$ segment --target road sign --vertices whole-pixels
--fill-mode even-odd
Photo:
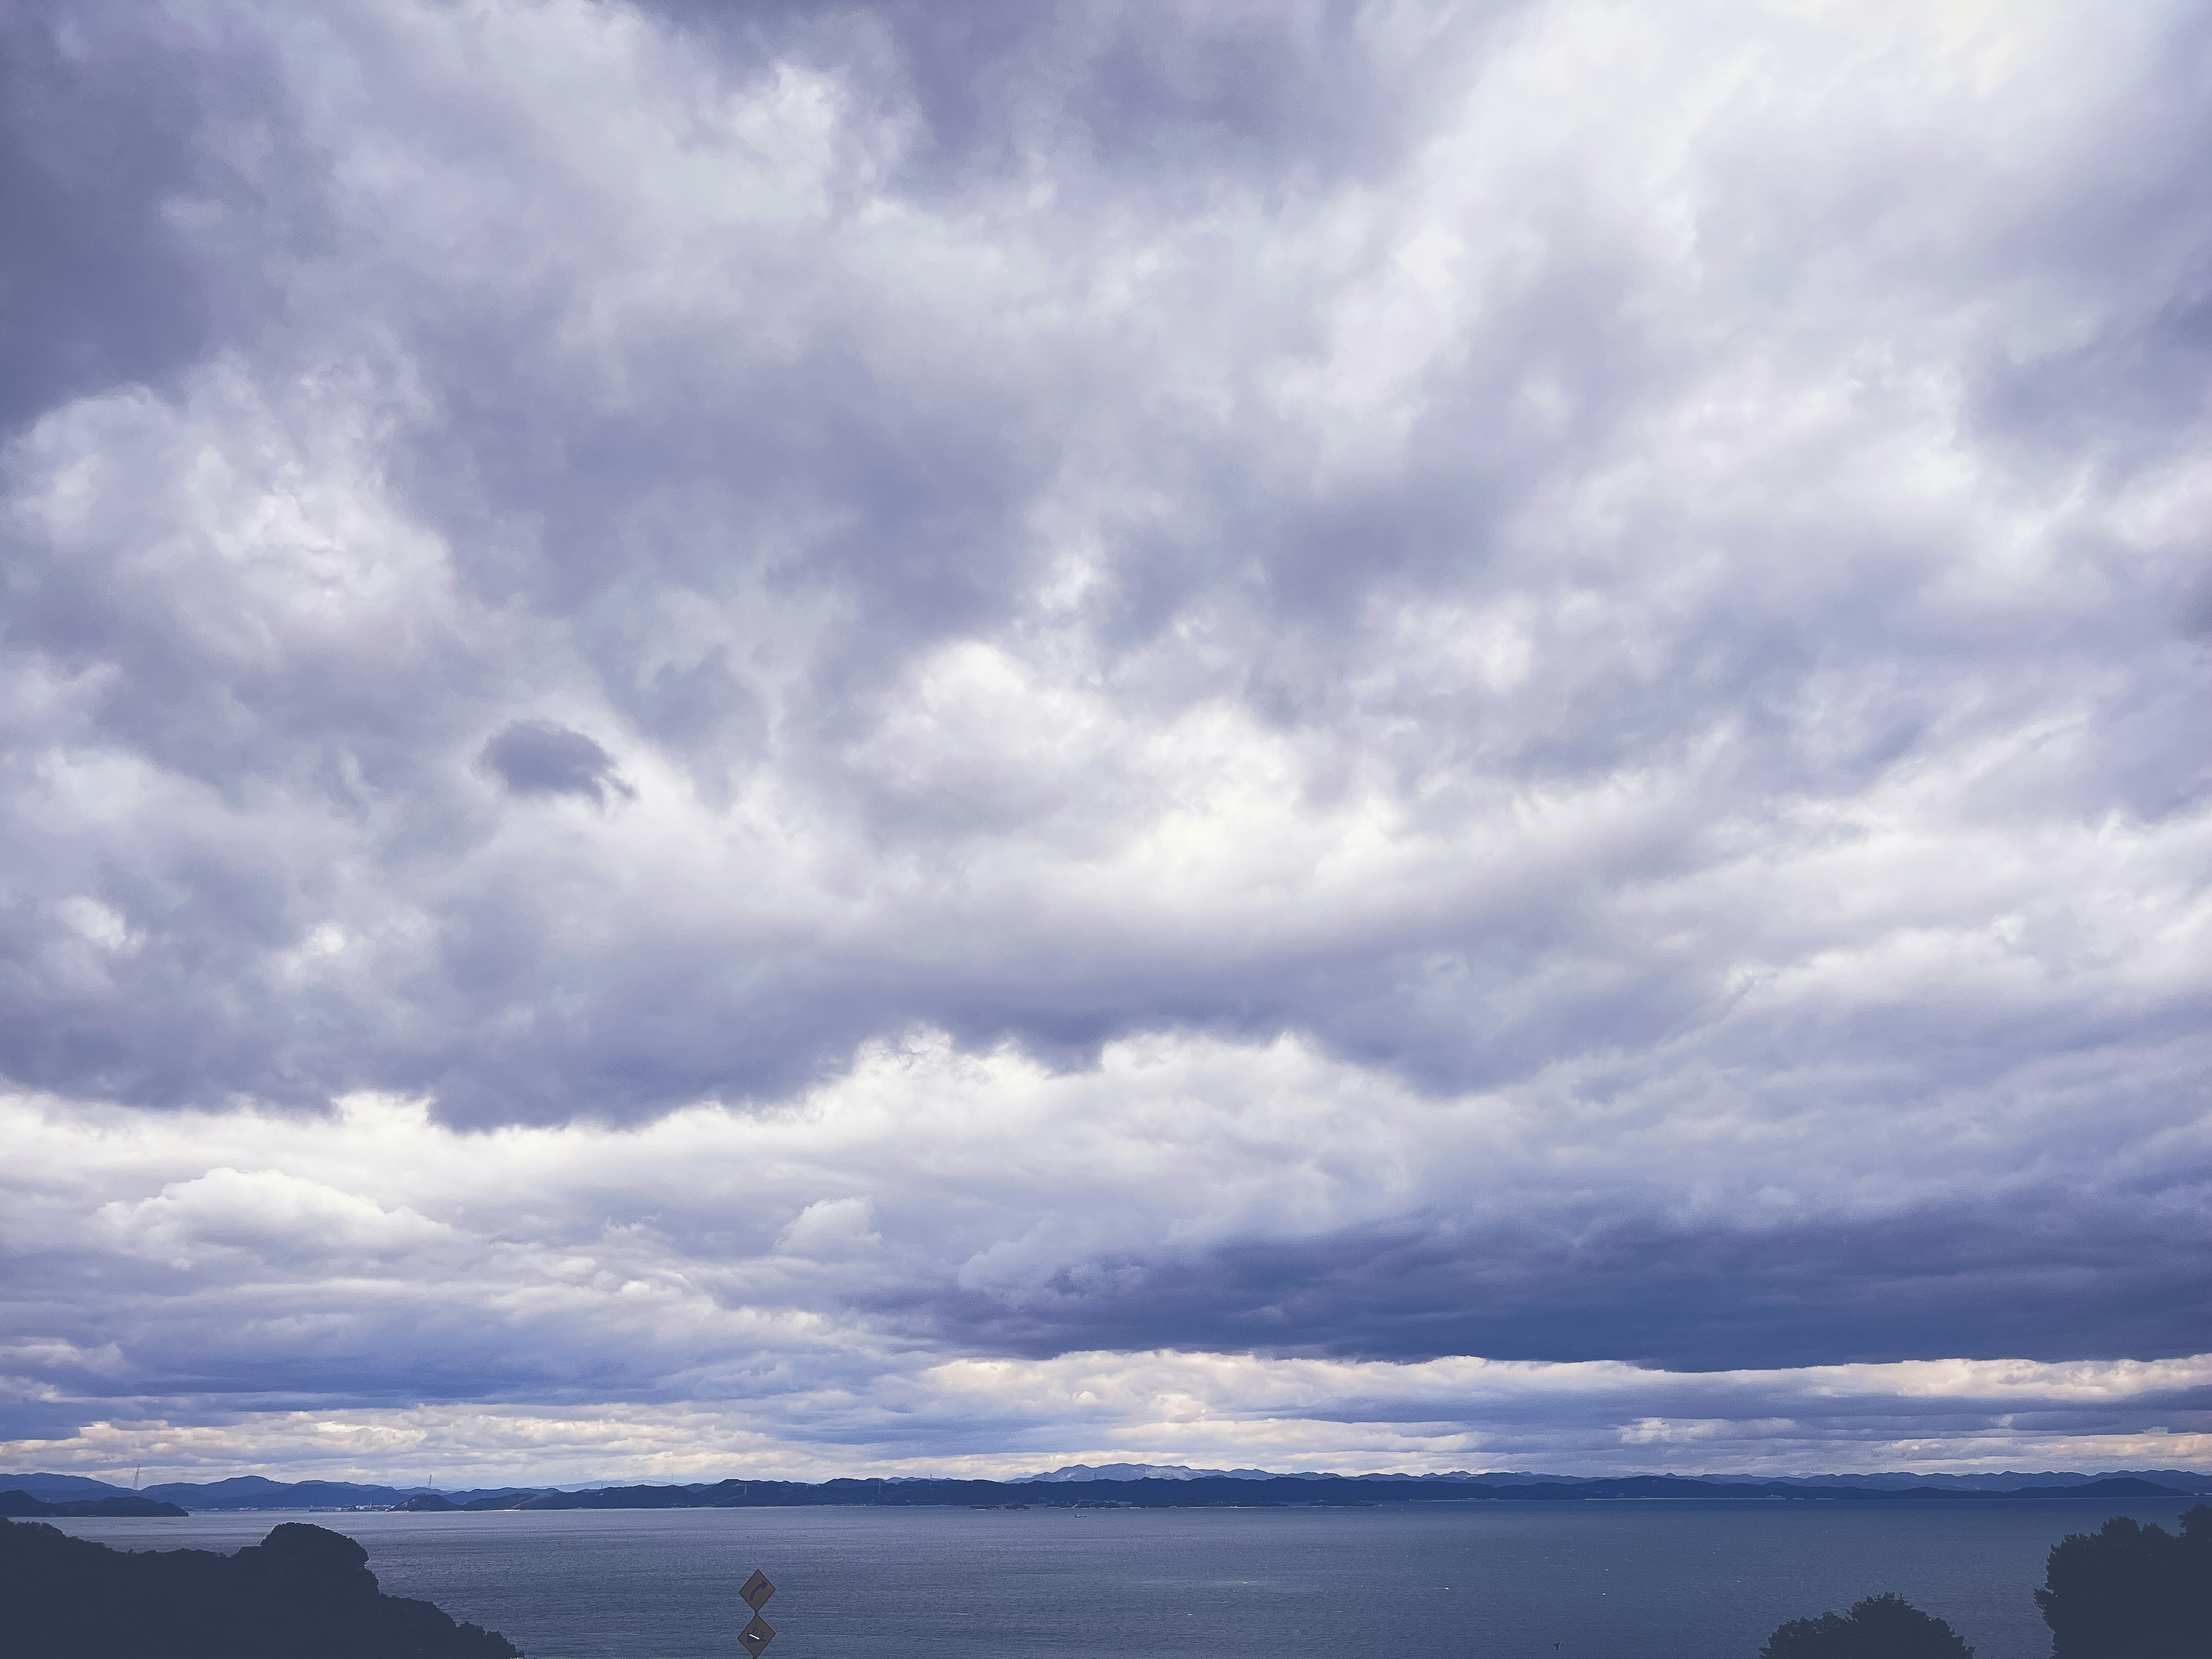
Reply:
[[[738,1593],[757,1614],[775,1592],[775,1587],[763,1573],[756,1570]]]
[[[739,1634],[738,1639],[750,1655],[757,1656],[764,1650],[775,1634],[773,1628],[757,1614]]]

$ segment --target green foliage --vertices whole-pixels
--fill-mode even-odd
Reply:
[[[1946,1621],[1922,1612],[1893,1592],[1858,1601],[1844,1616],[1829,1611],[1817,1619],[1797,1619],[1778,1626],[1760,1651],[1760,1659],[1972,1659],[1973,1651]]]
[[[2212,1507],[2198,1504],[2181,1516],[2179,1536],[2121,1516],[2109,1518],[2098,1534],[2069,1535],[2050,1552],[2045,1585],[2034,1597],[2053,1633],[2053,1659],[2212,1659]]]

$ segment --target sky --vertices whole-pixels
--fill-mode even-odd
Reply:
[[[0,26],[0,1469],[490,1483],[1024,1471],[1110,1460],[1358,1472],[2212,1468],[2212,13],[2192,0],[1494,0],[1090,1],[15,0]]]

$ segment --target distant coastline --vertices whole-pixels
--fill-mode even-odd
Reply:
[[[47,1474],[0,1474],[0,1513],[23,1516],[155,1515],[210,1511],[392,1510],[421,1512],[872,1505],[894,1507],[1348,1507],[1379,1504],[1686,1500],[1968,1504],[1992,1502],[2118,1501],[2212,1495],[2212,1474],[2172,1470],[1940,1476],[1896,1474],[1773,1477],[1655,1475],[1580,1477],[1523,1473],[1335,1475],[1125,1465],[1069,1468],[1003,1480],[845,1477],[817,1483],[731,1478],[712,1483],[609,1485],[585,1490],[519,1486],[446,1492],[329,1481],[286,1483],[246,1476],[210,1483],[161,1483],[136,1492],[87,1477]]]

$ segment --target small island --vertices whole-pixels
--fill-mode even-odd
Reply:
[[[88,1498],[52,1501],[41,1500],[21,1490],[0,1491],[0,1517],[30,1519],[80,1517],[185,1517],[189,1511],[173,1503],[127,1493]]]
[[[432,1603],[385,1595],[367,1565],[368,1552],[354,1540],[316,1526],[289,1522],[275,1527],[262,1543],[225,1554],[200,1550],[121,1552],[34,1522],[0,1520],[0,1605],[6,1606],[13,1650],[82,1659],[138,1659],[155,1652],[175,1659],[521,1659],[519,1649],[498,1634],[453,1620]]]

